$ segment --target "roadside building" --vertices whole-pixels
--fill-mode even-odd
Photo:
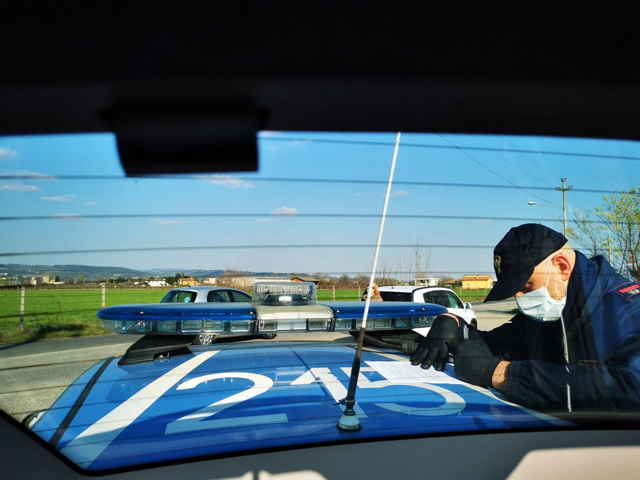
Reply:
[[[199,285],[199,282],[197,278],[191,277],[183,277],[179,279],[179,285],[182,286],[194,286]]]
[[[217,277],[215,276],[209,276],[203,281],[203,285],[216,285],[217,283]]]
[[[491,289],[493,286],[493,278],[489,275],[464,275],[462,279],[462,290],[487,289]]]
[[[430,286],[430,287],[439,285],[439,278],[433,277],[416,277],[413,281],[413,285],[416,286]]]

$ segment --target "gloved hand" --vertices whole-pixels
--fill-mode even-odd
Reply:
[[[485,387],[493,386],[492,381],[493,374],[496,368],[501,361],[493,356],[490,350],[484,345],[471,340],[467,340],[460,343],[456,349],[454,361],[455,372],[459,379],[467,383]]]
[[[464,340],[463,335],[464,320],[460,319],[460,326],[455,318],[450,315],[439,315],[435,320],[427,336],[419,338],[417,348],[411,357],[411,363],[413,366],[420,364],[421,368],[427,369],[434,365],[436,370],[442,371],[447,362],[449,354],[455,352],[457,346]]]

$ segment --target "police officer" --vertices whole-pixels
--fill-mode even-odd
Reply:
[[[480,332],[470,327],[459,317],[444,314],[438,317],[428,335],[420,340],[420,344],[411,358],[412,365],[442,369],[450,352],[454,355],[455,374],[465,382],[485,387],[492,387],[504,393],[510,401],[539,410],[565,411],[586,410],[640,410],[640,285],[619,275],[602,256],[589,259],[581,253],[572,249],[563,235],[540,224],[526,224],[511,229],[494,249],[494,267],[498,281],[484,302],[498,301],[514,297],[520,312],[509,323],[487,332]]]

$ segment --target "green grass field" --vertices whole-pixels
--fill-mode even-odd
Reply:
[[[102,326],[96,316],[96,312],[101,308],[101,290],[27,290],[25,296],[24,332],[20,332],[19,324],[20,316],[20,290],[0,290],[0,343],[31,341],[49,338],[57,338],[104,334],[108,333]],[[106,306],[142,303],[158,303],[167,290],[126,290],[108,289],[106,293]],[[359,301],[359,296],[357,290],[335,290],[336,301]],[[462,301],[482,301],[485,296],[482,291],[462,291]],[[333,300],[333,290],[318,290],[318,300],[329,301]]]
[[[335,290],[335,301],[359,301],[358,291],[354,290]],[[333,301],[333,295],[332,290],[317,290],[318,294],[318,301]]]
[[[32,341],[47,338],[56,338],[103,334],[109,333],[102,327],[95,314],[101,307],[102,295],[100,290],[26,290],[25,298],[24,332],[20,333],[19,325],[20,315],[20,290],[0,290],[0,342]],[[106,290],[106,306],[140,303],[158,303],[166,292],[165,290]]]

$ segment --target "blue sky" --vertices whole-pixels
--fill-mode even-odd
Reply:
[[[368,184],[367,180],[387,182],[397,133],[376,134],[352,133],[263,132],[258,136],[260,172],[218,175],[212,174],[166,179],[126,179],[120,166],[114,137],[109,134],[46,136],[0,137],[0,217],[47,215],[47,220],[2,221],[0,231],[0,263],[113,265],[137,269],[162,268],[237,268],[257,271],[351,273],[370,271],[387,184]],[[640,157],[640,143],[630,141],[501,136],[496,135],[402,134],[388,215],[412,215],[467,216],[471,219],[387,219],[382,245],[402,245],[407,247],[382,248],[382,260],[389,271],[409,271],[413,266],[411,243],[432,244],[429,268],[435,274],[492,273],[492,248],[511,227],[524,222],[499,219],[505,217],[539,221],[561,231],[561,209],[526,204],[530,201],[562,205],[562,194],[553,190],[564,176],[577,189],[620,191],[640,184],[640,162],[619,157]],[[574,191],[567,193],[569,217],[574,209],[600,206],[602,194]],[[276,246],[283,245],[370,245],[358,248],[276,248],[188,249],[197,246]],[[108,249],[141,249],[135,252],[48,254],[38,252]],[[307,218],[300,214],[339,214],[374,215],[360,218]],[[92,219],[90,215],[149,214],[148,218]],[[261,215],[257,216],[217,217],[190,217],[179,214],[218,213]],[[343,180],[342,184],[300,181],[313,178]],[[398,182],[425,182],[438,185],[403,185]],[[119,177],[115,179],[82,179],[78,176]],[[36,255],[11,256],[3,254],[27,251]],[[513,187],[544,187],[551,190],[523,190]],[[602,155],[617,158],[596,158],[582,155]],[[509,188],[486,188],[481,185],[505,186]],[[297,179],[287,182],[264,179]],[[175,247],[167,250],[144,249]]]

